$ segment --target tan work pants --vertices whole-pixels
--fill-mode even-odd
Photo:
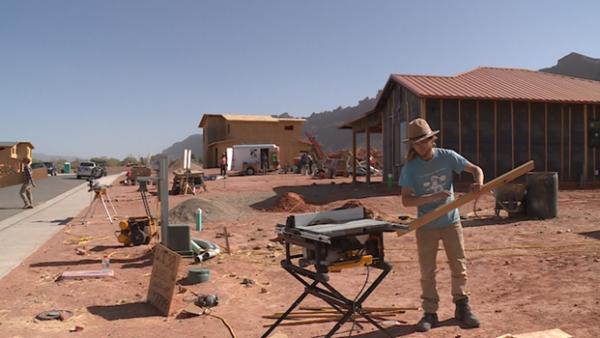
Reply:
[[[466,267],[466,261],[464,250],[463,229],[459,222],[442,229],[429,229],[421,228],[417,229],[416,234],[419,262],[421,274],[422,300],[422,306],[425,313],[436,313],[438,308],[439,298],[436,287],[436,279],[437,267],[436,260],[439,242],[441,240],[445,249],[451,273],[452,294],[453,302],[467,298],[466,289],[466,282],[467,278]]]
[[[20,190],[20,195],[23,200],[25,204],[25,206],[28,206],[33,205],[32,198],[32,189],[33,187],[31,183],[23,183],[23,184]]]

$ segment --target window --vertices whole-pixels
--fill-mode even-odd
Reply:
[[[284,125],[284,130],[294,130],[294,126],[292,125],[286,125],[285,127]]]

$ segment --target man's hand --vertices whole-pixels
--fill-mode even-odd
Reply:
[[[483,172],[480,167],[477,166],[469,162],[465,167],[464,171],[471,173],[473,175],[474,183],[470,185],[470,190],[473,192],[479,192],[483,186],[484,176]]]
[[[433,195],[435,196],[435,200],[434,201],[445,199],[451,196],[452,195],[450,191],[446,190],[442,190],[444,191],[439,192]]]

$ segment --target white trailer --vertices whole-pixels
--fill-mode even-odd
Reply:
[[[245,144],[243,145],[234,145],[230,148],[227,149],[228,163],[231,164],[230,170],[248,175],[253,175],[258,172],[264,173],[278,168],[279,148],[276,144]]]

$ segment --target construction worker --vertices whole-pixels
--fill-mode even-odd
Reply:
[[[23,169],[24,181],[20,190],[20,195],[24,202],[24,208],[29,209],[33,208],[32,195],[32,191],[33,187],[36,187],[32,177],[32,170],[30,166],[31,159],[25,157],[22,161],[23,165]]]
[[[434,210],[440,206],[454,201],[453,182],[453,174],[465,171],[473,174],[474,182],[471,186],[472,191],[479,191],[483,184],[484,176],[481,168],[471,163],[459,154],[452,150],[434,147],[439,130],[433,131],[424,119],[418,118],[408,124],[408,139],[404,140],[410,148],[407,154],[407,161],[402,170],[399,183],[401,187],[402,202],[406,206],[417,206],[419,217]],[[442,241],[448,260],[451,272],[452,295],[455,306],[455,317],[463,328],[479,328],[480,322],[471,311],[466,290],[467,275],[464,248],[463,232],[458,209],[453,210],[416,230],[417,247],[421,278],[423,318],[416,325],[416,331],[425,332],[438,324],[437,314],[439,298],[436,288],[436,261],[439,242]]]
[[[220,159],[220,175],[222,176],[226,176],[227,170],[227,157],[226,152],[223,152]]]

